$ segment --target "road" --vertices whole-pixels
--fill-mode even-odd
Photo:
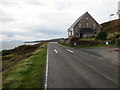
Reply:
[[[117,88],[118,86],[118,65],[115,64],[107,61],[102,58],[96,57],[93,55],[85,53],[79,50],[78,50],[68,47],[62,45],[57,43],[49,43],[48,46],[48,52],[47,50],[48,56],[47,54],[48,68],[46,74],[46,83],[45,83],[47,88]]]
[[[120,52],[114,50],[118,48],[108,47],[98,47],[96,48],[76,48],[76,49],[84,52],[98,57],[104,58],[104,59],[113,63],[118,64],[119,63],[118,58],[120,57],[118,57],[120,53]]]

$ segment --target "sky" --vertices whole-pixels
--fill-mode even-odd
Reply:
[[[118,1],[120,0],[0,0],[0,41],[29,41],[44,40],[58,38],[65,38],[68,36],[67,31],[67,30],[76,19],[87,11],[94,17],[96,21],[101,24],[101,23],[109,21],[110,19],[110,14],[116,14],[116,13],[118,9]],[[115,15],[111,17],[111,19],[116,19],[117,17],[117,15]]]

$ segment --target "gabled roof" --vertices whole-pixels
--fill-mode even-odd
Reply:
[[[87,14],[89,14],[91,17],[91,19],[92,17],[94,21],[100,26],[102,25],[98,24],[98,22],[87,12],[85,13],[76,20],[70,27],[69,29],[68,27],[68,31],[71,31],[74,26]]]
[[[82,18],[87,12],[85,13],[81,16],[72,24],[68,30],[72,29]]]

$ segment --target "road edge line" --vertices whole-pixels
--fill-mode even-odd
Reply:
[[[48,53],[49,49],[48,51],[49,47],[47,45],[47,54],[46,65],[46,69],[45,82],[45,90],[47,90],[47,86],[48,76]]]

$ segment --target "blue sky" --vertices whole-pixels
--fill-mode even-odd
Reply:
[[[16,40],[20,41],[27,41],[42,40],[56,38],[60,38],[67,37],[67,30],[74,21],[80,16],[87,11],[101,24],[102,23],[110,20],[110,19],[109,15],[113,13],[114,14],[117,12],[118,8],[118,1],[120,0],[0,0],[0,21],[3,23],[0,23],[0,35],[1,41],[12,41]],[[112,19],[118,18],[117,17],[117,15],[116,15],[111,18]]]

